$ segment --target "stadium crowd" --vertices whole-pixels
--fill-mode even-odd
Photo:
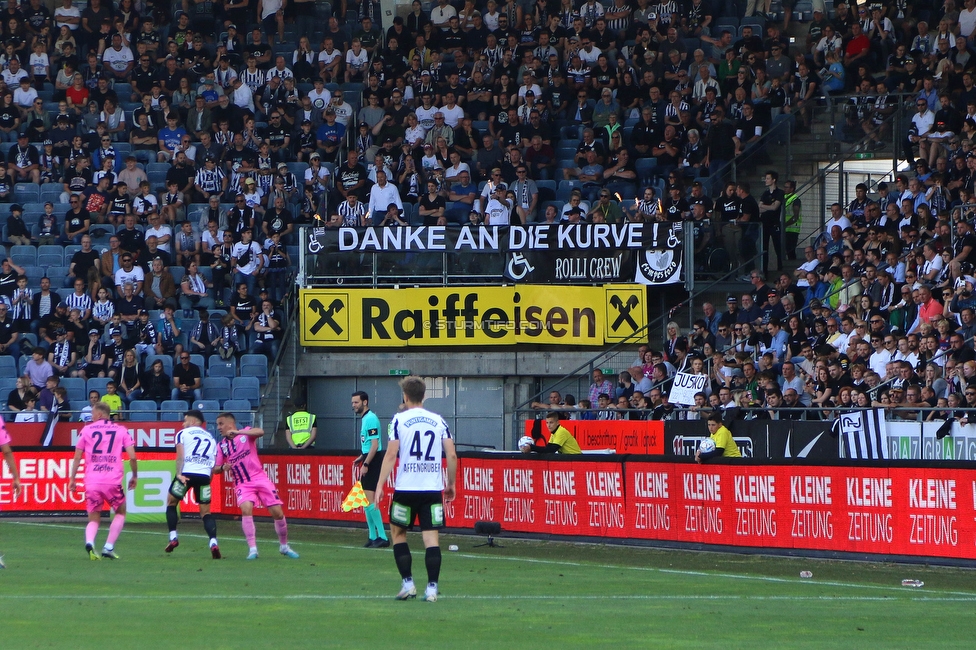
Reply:
[[[331,6],[314,2],[184,0],[179,7],[167,2],[67,0],[52,11],[39,0],[8,4],[3,17],[0,92],[0,199],[12,202],[3,238],[13,246],[0,276],[0,349],[42,389],[41,372],[23,360],[40,350],[40,366],[63,378],[121,380],[130,349],[143,378],[152,378],[152,355],[172,360],[175,375],[186,353],[235,362],[245,352],[274,356],[284,325],[278,304],[289,288],[297,226],[571,222],[698,220],[703,234],[746,261],[759,234],[775,247],[780,265],[795,252],[800,218],[783,221],[787,199],[774,172],[766,175],[766,193],[756,201],[748,184],[722,185],[724,165],[758,142],[777,120],[808,129],[814,101],[825,92],[856,91],[847,120],[880,143],[894,92],[917,92],[920,116],[903,152],[921,161],[904,188],[880,197],[881,216],[854,205],[824,247],[830,263],[818,261],[815,286],[863,281],[872,262],[880,284],[888,254],[914,268],[914,251],[921,242],[952,247],[950,209],[971,194],[968,130],[975,124],[969,43],[976,9],[911,2],[814,12],[805,42],[795,43],[753,3],[560,0],[412,3],[409,14],[388,20],[371,0],[344,0]],[[805,278],[787,278],[797,290],[779,326],[793,331],[786,314],[812,318]],[[889,322],[898,309],[878,298],[873,305],[891,327],[906,328],[915,308],[904,306],[903,322]],[[939,282],[953,284],[967,275],[954,254]],[[181,384],[173,377],[175,396],[199,398],[197,383]],[[673,342],[661,361],[680,368],[680,346]],[[865,309],[852,299],[826,308]],[[766,314],[770,301],[757,293],[755,306]],[[907,333],[921,335],[936,324],[930,320]],[[781,227],[789,235],[785,252],[778,249]]]

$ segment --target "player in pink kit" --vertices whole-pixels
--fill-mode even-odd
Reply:
[[[5,428],[4,420],[0,417],[0,449],[5,459],[10,472],[12,476],[13,500],[16,501],[20,493],[21,486],[18,471],[10,444],[11,438]],[[6,569],[2,554],[0,554],[0,569]]]
[[[86,550],[91,560],[100,560],[94,549],[95,540],[98,532],[103,504],[108,503],[115,513],[110,525],[108,537],[101,553],[101,558],[118,559],[114,551],[114,545],[125,523],[126,501],[122,483],[124,471],[123,449],[129,457],[131,466],[131,477],[128,483],[128,490],[135,489],[137,481],[137,462],[133,439],[123,425],[110,421],[111,407],[102,401],[92,406],[92,422],[81,429],[70,474],[69,490],[73,491],[77,489],[76,477],[82,455],[85,460],[85,487],[86,505],[89,521],[86,528]]]
[[[216,423],[218,431],[223,438],[218,445],[215,469],[220,468],[235,486],[236,497],[242,513],[242,526],[249,549],[247,560],[253,560],[258,558],[253,510],[254,503],[259,502],[267,508],[273,519],[280,543],[279,552],[289,558],[298,559],[299,555],[290,548],[287,539],[287,524],[277,490],[266,474],[258,455],[256,439],[264,435],[263,429],[247,427],[238,431],[235,415],[229,413],[223,413],[218,416]]]

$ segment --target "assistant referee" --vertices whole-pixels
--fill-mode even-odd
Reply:
[[[375,492],[383,460],[383,453],[381,446],[379,418],[369,408],[369,395],[364,391],[358,391],[352,394],[352,408],[355,414],[362,417],[361,430],[361,454],[354,463],[361,466],[360,481],[369,504],[364,509],[369,530],[369,539],[364,546],[368,548],[385,548],[390,546],[384,527],[381,513],[375,502]]]

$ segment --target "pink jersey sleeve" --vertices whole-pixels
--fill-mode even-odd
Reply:
[[[0,446],[11,443],[11,438],[5,427],[5,424],[1,416],[0,419]]]

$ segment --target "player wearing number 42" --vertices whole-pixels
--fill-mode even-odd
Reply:
[[[441,558],[438,530],[444,526],[444,503],[454,500],[457,463],[455,446],[449,429],[441,416],[423,409],[426,386],[419,377],[408,377],[400,383],[405,410],[395,415],[391,423],[387,449],[376,487],[375,500],[381,503],[386,482],[396,463],[397,474],[389,511],[389,517],[395,562],[402,578],[402,587],[396,597],[399,601],[415,598],[417,594],[412,575],[412,559],[407,541],[407,531],[419,520],[424,545],[428,582],[424,598],[425,602],[437,602]],[[442,456],[447,460],[446,486],[442,469]]]
[[[177,434],[176,443],[175,477],[171,483],[167,497],[166,516],[170,540],[165,549],[165,553],[172,553],[179,545],[177,530],[179,519],[177,507],[188,491],[192,489],[199,507],[204,527],[208,537],[211,554],[214,559],[220,559],[221,555],[218,544],[216,521],[210,512],[212,475],[217,451],[216,441],[205,428],[204,415],[198,410],[188,410],[183,418],[184,428]]]
[[[118,559],[114,546],[123,528],[126,515],[126,499],[122,484],[124,473],[123,449],[130,459],[131,477],[128,483],[128,490],[135,489],[137,481],[137,462],[133,440],[125,427],[110,420],[111,407],[104,402],[98,402],[92,408],[92,422],[84,427],[80,432],[70,473],[69,490],[73,492],[77,489],[77,476],[81,459],[85,459],[85,495],[88,518],[85,534],[85,544],[86,552],[91,560],[108,559]],[[99,557],[94,548],[103,506],[107,503],[115,513],[109,529],[108,537]]]

